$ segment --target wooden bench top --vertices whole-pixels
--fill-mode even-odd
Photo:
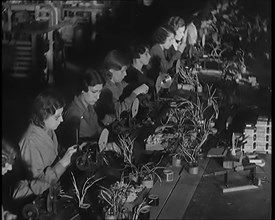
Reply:
[[[181,219],[199,183],[203,173],[208,163],[209,159],[210,158],[206,158],[199,161],[199,173],[196,175],[189,174],[184,168],[180,174],[181,167],[166,167],[174,172],[174,176],[173,181],[169,182],[163,181],[161,182],[157,181],[154,186],[149,192],[151,194],[155,194],[159,196],[159,206],[151,206],[150,211],[150,219]]]

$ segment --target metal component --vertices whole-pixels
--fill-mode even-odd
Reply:
[[[84,146],[80,152],[80,154],[76,159],[76,165],[79,170],[84,171],[90,170],[93,171],[96,165],[97,159],[97,144],[92,143],[88,143],[88,144]]]
[[[173,80],[169,74],[165,73],[163,74],[159,74],[159,75],[156,82],[156,90],[157,94],[159,92],[161,88],[167,89],[170,88],[171,84],[172,84]]]
[[[241,191],[239,190],[254,189],[255,187],[257,188],[260,184],[261,186],[261,181],[257,178],[256,177],[256,164],[249,164],[245,165],[241,165],[237,166],[232,169],[217,171],[203,175],[203,177],[216,176],[220,175],[224,175],[224,183],[225,187],[223,190],[224,194],[226,192]],[[250,182],[252,183],[252,187],[251,185],[240,186],[236,187],[229,187],[229,173],[233,172],[237,172],[244,171],[246,170],[250,170],[249,176]]]
[[[33,204],[29,204],[25,205],[22,211],[22,214],[24,218],[30,220],[34,220],[38,219],[39,215],[39,212],[38,207]]]

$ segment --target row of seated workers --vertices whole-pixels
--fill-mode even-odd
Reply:
[[[10,201],[18,201],[37,196],[48,190],[52,181],[59,181],[65,172],[69,170],[72,164],[72,157],[81,146],[89,141],[98,141],[102,130],[109,125],[121,119],[124,112],[129,112],[135,99],[146,95],[149,100],[154,100],[156,96],[156,81],[159,74],[168,72],[176,82],[175,66],[176,61],[185,57],[189,57],[190,48],[196,43],[197,33],[192,23],[187,26],[182,18],[173,15],[168,21],[157,28],[153,36],[155,43],[151,46],[145,42],[137,42],[129,47],[130,54],[116,49],[112,50],[106,55],[101,69],[89,68],[81,74],[76,82],[76,92],[72,101],[66,104],[59,92],[53,89],[42,90],[34,99],[29,120],[29,126],[22,136],[18,144],[20,153],[3,136],[2,141],[2,175],[11,170],[15,160],[20,158],[25,170],[23,178],[15,182]],[[186,88],[175,88],[176,93],[187,99],[193,100],[195,92],[188,84]],[[9,212],[3,203],[2,210],[2,219],[15,219],[21,214]],[[106,150],[115,151],[116,145],[110,142],[106,144]],[[174,96],[173,83],[167,93],[170,98]]]

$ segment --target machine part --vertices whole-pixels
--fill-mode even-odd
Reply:
[[[240,191],[245,190],[258,188],[259,185],[261,185],[261,181],[257,178],[256,177],[256,164],[249,164],[245,165],[241,165],[237,166],[232,169],[226,170],[217,171],[203,175],[203,177],[213,176],[224,175],[224,182],[225,186],[223,189],[223,193],[236,191]],[[249,178],[252,184],[248,185],[233,187],[229,187],[229,173],[232,172],[237,172],[244,171],[246,170],[250,170]]]
[[[122,120],[118,121],[119,120],[114,121],[111,125],[111,129],[110,129],[113,133],[118,134],[126,132],[130,129],[126,127],[125,126],[127,119],[128,118],[123,118]]]
[[[39,216],[39,212],[38,207],[37,207],[33,204],[29,204],[25,205],[22,211],[22,214],[25,219],[32,220],[37,220]]]
[[[140,106],[150,108],[148,109],[152,109],[153,107],[152,105],[154,104],[150,101],[152,97],[152,95],[148,93],[146,94],[142,94],[138,96],[139,102],[140,102]]]
[[[254,178],[253,185],[259,186],[262,185],[262,180],[259,178]]]
[[[223,170],[219,171],[217,171],[210,173],[204,174],[203,177],[214,176],[223,175],[227,173],[235,171],[236,172],[247,170],[252,170],[250,171],[254,172],[256,168],[256,165],[254,164],[250,164],[246,165],[241,165],[237,166],[232,169]]]
[[[139,107],[139,100],[140,99],[136,98],[133,103],[132,106],[132,118],[133,118],[137,115]]]
[[[86,154],[84,152],[84,155],[80,155],[76,160],[76,165],[79,170],[84,171],[88,170],[90,166],[90,163],[88,159]]]
[[[54,61],[53,52],[53,29],[61,27],[57,25],[59,23],[58,20],[57,10],[53,3],[39,3],[41,4],[27,3],[23,4],[19,3],[14,3],[7,1],[2,5],[7,11],[8,16],[4,35],[11,35],[15,43],[15,47],[16,53],[15,62],[12,66],[12,75],[18,77],[30,77],[34,74],[39,73],[39,79],[44,83],[53,83],[53,59]],[[49,45],[40,51],[37,39],[38,36],[43,36]],[[26,31],[23,29],[18,32],[19,34],[14,35],[10,32],[17,26],[21,26],[23,23],[30,30]]]
[[[46,201],[46,206],[47,212],[51,213],[53,210],[53,198],[52,193],[50,188]]]
[[[76,159],[76,165],[79,170],[83,171],[92,170],[90,171],[94,170],[95,167],[97,162],[97,154],[98,148],[97,150],[97,145],[94,144],[94,142],[87,143],[87,145],[83,146],[80,152],[80,154]]]
[[[152,194],[148,195],[148,204],[152,206],[158,206],[159,204],[159,196],[156,194]]]
[[[161,88],[167,89],[170,88],[171,84],[172,84],[173,80],[169,74],[165,73],[163,74],[159,74],[159,75],[156,82],[156,90],[157,94],[159,92]]]
[[[163,170],[164,176],[164,180],[167,182],[172,182],[174,179],[174,172],[172,170],[168,170],[167,169]]]
[[[48,213],[50,213],[57,214],[56,205],[58,199],[57,198],[60,191],[61,187],[59,183],[55,181],[52,181],[50,185],[49,191],[46,198],[46,209]]]
[[[258,186],[252,185],[243,185],[245,186],[231,187],[223,188],[223,193],[232,192],[247,190],[252,189],[258,189]]]
[[[103,129],[99,138],[98,144],[99,146],[99,151],[102,152],[106,146],[108,141],[109,133],[108,129],[104,128],[106,129]]]
[[[260,179],[261,181],[261,183],[268,182],[269,183],[270,182],[268,178],[266,176]]]

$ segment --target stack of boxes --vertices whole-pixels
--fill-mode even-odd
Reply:
[[[271,153],[271,120],[266,117],[260,116],[259,116],[255,125],[247,124],[244,131],[244,137],[246,137],[244,146],[243,147],[243,152],[246,153],[258,152],[259,153]]]

